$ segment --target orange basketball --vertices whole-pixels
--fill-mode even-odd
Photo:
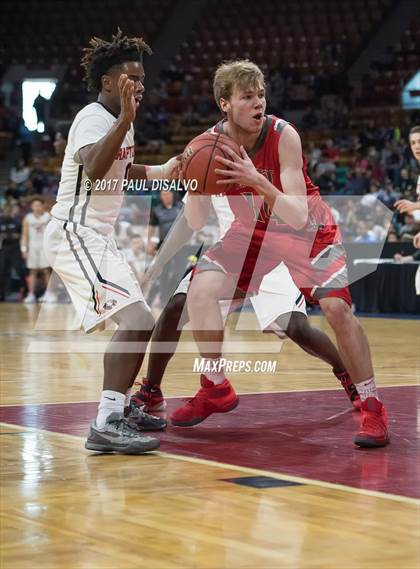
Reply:
[[[192,139],[187,145],[182,156],[182,170],[186,188],[191,193],[212,195],[224,193],[229,186],[221,184],[216,184],[216,181],[224,178],[215,173],[215,168],[226,169],[223,165],[215,160],[215,156],[220,156],[230,159],[230,155],[223,150],[222,146],[227,145],[239,155],[240,155],[239,145],[229,137],[223,134],[206,132]]]

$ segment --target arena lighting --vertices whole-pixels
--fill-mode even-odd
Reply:
[[[22,86],[22,112],[24,121],[27,127],[31,131],[36,131],[43,133],[45,129],[45,126],[43,122],[37,123],[37,114],[33,106],[35,100],[39,94],[49,101],[56,87],[57,79],[52,79],[40,78],[38,79],[28,79],[23,81]]]
[[[406,84],[403,89],[402,94],[402,105],[403,109],[420,109],[420,71],[417,71],[414,75]]]

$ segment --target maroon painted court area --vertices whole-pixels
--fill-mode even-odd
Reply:
[[[232,412],[222,415],[214,415],[200,425],[190,428],[170,427],[161,436],[161,450],[172,453],[324,481],[411,497],[420,497],[420,470],[419,435],[417,429],[417,407],[419,388],[411,386],[382,388],[381,393],[389,412],[390,419],[391,445],[382,449],[361,450],[353,446],[352,441],[359,422],[359,414],[350,410],[344,395],[341,391],[314,391],[241,395],[239,406]],[[85,435],[90,421],[96,414],[96,403],[73,403],[0,407],[1,422],[77,435]],[[169,399],[168,406],[170,411],[181,404],[181,399]]]

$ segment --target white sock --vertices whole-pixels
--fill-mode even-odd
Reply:
[[[124,407],[128,407],[130,403],[131,395],[131,388],[129,388],[126,392],[125,396]]]
[[[122,393],[110,390],[103,390],[102,393],[100,402],[98,408],[98,412],[96,420],[96,426],[100,429],[104,428],[107,417],[112,413],[124,413],[124,407],[125,395]]]
[[[367,380],[356,384],[356,387],[360,397],[361,401],[365,401],[368,397],[374,397],[380,400],[378,395],[374,377]]]
[[[221,363],[221,358],[214,359],[208,358],[204,358],[204,368],[205,370],[209,369],[211,371],[206,371],[205,374],[206,378],[213,382],[216,385],[223,383],[225,379],[224,369]]]

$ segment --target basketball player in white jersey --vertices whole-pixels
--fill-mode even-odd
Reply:
[[[124,416],[125,405],[129,400],[129,390],[141,366],[154,321],[139,285],[126,261],[118,250],[113,235],[113,228],[123,200],[123,180],[128,179],[151,179],[171,177],[177,168],[175,158],[162,166],[134,165],[134,134],[133,123],[144,92],[143,52],[151,53],[149,46],[140,38],[126,38],[119,29],[110,42],[94,37],[82,60],[88,87],[98,93],[98,100],[86,106],[76,115],[69,132],[56,203],[51,212],[52,218],[46,230],[44,242],[48,261],[63,281],[70,295],[81,325],[87,333],[101,327],[109,317],[118,325],[104,356],[104,374],[103,389],[96,419],[92,424],[85,446],[90,450],[136,454],[159,448],[159,439],[142,435],[141,431],[164,429],[167,423],[160,418],[137,413]]]
[[[405,199],[397,201],[395,204],[395,208],[401,213],[409,213],[415,216],[416,220],[420,220],[420,174],[418,177],[416,190],[417,198],[417,202],[411,202]],[[409,133],[409,144],[414,157],[420,166],[420,124],[412,128]],[[412,260],[420,260],[420,251],[415,251],[414,256],[410,255],[406,257],[397,254],[395,258],[397,262],[406,262]],[[420,265],[416,271],[415,282],[416,294],[420,296]],[[418,249],[420,249],[420,232],[414,236],[413,245]]]
[[[35,289],[37,273],[41,273],[45,289],[46,289],[50,272],[49,265],[43,250],[43,240],[46,227],[50,219],[50,215],[44,210],[44,201],[40,198],[34,198],[31,203],[31,212],[26,215],[23,220],[21,241],[20,244],[22,256],[26,262],[26,266],[29,270],[29,275],[27,280],[28,290],[28,294],[24,300],[24,304],[32,304],[36,303]]]
[[[285,264],[281,263],[272,272],[266,275],[262,281],[258,294],[250,299],[262,331],[273,332],[281,338],[289,337],[308,353],[320,358],[331,366],[335,375],[342,385],[355,409],[360,410],[360,399],[356,389],[345,369],[337,350],[327,335],[309,324],[306,311],[306,303],[303,295],[296,286]],[[180,283],[157,322],[153,333],[148,365],[147,376],[141,384],[135,383],[140,388],[132,397],[130,405],[134,408],[144,405],[144,410],[149,412],[162,411],[167,407],[160,386],[166,367],[173,356],[183,328],[188,321],[188,317],[185,303],[192,272],[188,272]],[[192,234],[185,219],[180,217],[160,249],[146,278],[149,280],[162,270],[163,266],[174,254],[174,250],[178,249],[188,242]],[[234,217],[227,198],[223,196],[212,196],[211,200],[219,225],[219,240],[221,240],[233,221]],[[225,320],[230,312],[243,304],[243,300],[221,302],[222,313]],[[172,348],[164,353],[159,348],[160,343]]]

